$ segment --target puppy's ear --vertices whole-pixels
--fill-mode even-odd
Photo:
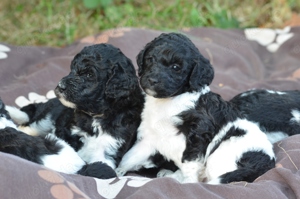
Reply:
[[[130,67],[126,67],[128,71],[125,70],[121,65],[126,63],[118,63],[114,65],[113,72],[106,84],[106,88],[105,93],[108,98],[115,98],[126,97],[130,95],[131,91],[135,88],[138,83],[137,84],[137,79],[135,75],[135,71],[133,66],[131,62],[129,61],[128,60],[126,64],[131,64],[132,66],[132,71],[130,70],[131,68]]]
[[[214,71],[208,59],[207,59],[202,56],[200,57],[195,62],[195,64],[190,77],[189,82],[191,90],[198,90],[204,86],[207,85],[207,86],[210,85],[214,77]]]

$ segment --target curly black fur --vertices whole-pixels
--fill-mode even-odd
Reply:
[[[260,127],[262,131],[266,133],[271,142],[276,142],[288,136],[291,136],[300,133],[299,126],[300,128],[300,120],[297,120],[297,113],[300,113],[300,90],[279,91],[275,91],[263,89],[254,89],[239,94],[230,100],[230,101],[236,105],[241,112],[250,120],[257,123]]]
[[[100,178],[116,177],[115,172],[107,165],[101,162],[97,162],[92,164],[86,164],[78,155],[75,150],[62,140],[52,134],[45,136],[32,136],[28,135],[17,129],[17,126],[13,122],[5,109],[5,105],[0,98],[0,151],[11,154],[42,165],[49,168],[62,172],[73,174],[78,174],[86,176],[90,176]]]
[[[178,172],[168,175],[177,179],[182,182],[194,182],[207,177],[211,183],[225,183],[237,180],[244,180],[251,181],[262,173],[275,166],[274,155],[272,147],[264,133],[260,131],[256,124],[246,119],[233,103],[223,100],[220,95],[210,92],[209,88],[214,76],[214,71],[208,59],[203,56],[189,38],[179,33],[164,33],[147,44],[143,50],[137,55],[138,72],[140,79],[140,85],[147,94],[141,122],[138,132],[139,139],[124,157],[117,169],[117,174],[122,175],[129,170],[151,165],[151,156],[156,153],[163,155],[165,159],[174,161],[179,168]],[[218,170],[223,170],[222,165],[231,165],[224,168],[233,168],[231,177],[219,175]],[[253,138],[255,133],[263,144],[257,145]],[[243,169],[244,175],[240,178],[237,173]],[[238,162],[243,162],[243,166],[239,166]],[[164,172],[158,175],[166,176]],[[244,142],[247,144],[235,144]]]
[[[113,168],[118,164],[124,154],[132,145],[136,139],[136,132],[141,120],[140,115],[143,107],[144,97],[139,86],[138,80],[135,69],[130,59],[125,56],[119,49],[109,44],[98,44],[85,47],[74,58],[71,63],[71,70],[69,74],[62,78],[55,89],[56,98],[52,99],[45,103],[32,104],[20,109],[29,116],[29,121],[20,125],[33,128],[40,127],[44,120],[50,120],[50,126],[46,132],[41,132],[43,128],[34,129],[42,134],[53,133],[58,137],[64,140],[74,148],[86,162],[91,163],[101,161],[108,164]]]

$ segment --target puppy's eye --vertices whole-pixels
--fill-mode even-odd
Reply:
[[[147,59],[146,57],[146,61],[149,63],[152,63],[153,61],[153,57],[149,57]]]
[[[175,64],[174,63],[171,67],[172,69],[176,71],[180,71],[181,69],[181,67]]]
[[[92,78],[93,77],[93,73],[87,73],[86,76],[88,78]]]

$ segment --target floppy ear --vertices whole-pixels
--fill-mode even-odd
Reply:
[[[197,59],[191,74],[189,81],[190,86],[191,90],[198,90],[204,86],[205,85],[210,85],[214,77],[214,70],[211,65],[208,59],[207,59],[202,56],[198,59]]]
[[[135,75],[135,71],[133,66],[131,62],[127,61],[126,63],[118,63],[114,65],[113,72],[109,79],[106,83],[106,88],[105,93],[108,98],[113,98],[128,97],[131,92],[131,90],[135,89],[135,88],[138,83],[137,84],[137,79]],[[123,64],[130,64],[132,65],[132,71],[129,66],[125,68],[129,71],[127,71],[121,66]]]

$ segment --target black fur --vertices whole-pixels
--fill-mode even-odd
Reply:
[[[64,147],[58,144],[55,140],[47,139],[43,137],[35,136],[37,137],[30,136],[22,132],[10,127],[5,128],[0,130],[0,151],[7,153],[13,154],[33,162],[40,164],[42,164],[41,157],[45,155],[56,154]]]
[[[86,162],[91,163],[94,161],[103,161],[113,168],[118,164],[124,154],[132,145],[136,139],[136,132],[141,120],[140,115],[143,107],[144,97],[139,86],[138,80],[135,69],[130,59],[125,56],[119,49],[109,44],[98,44],[85,47],[74,58],[71,63],[71,70],[69,74],[62,78],[55,89],[56,98],[44,103],[30,105],[21,109],[28,114],[30,121],[20,126],[34,127],[33,124],[40,123],[47,115],[51,115],[50,119],[52,124],[50,131],[70,144],[80,155]],[[116,144],[112,144],[104,139],[96,139],[100,136],[110,137]],[[103,148],[103,152],[95,152]],[[99,153],[103,153],[103,157],[99,157]],[[92,145],[94,149],[89,148]]]
[[[58,155],[65,148],[69,148],[69,152],[62,155],[67,155],[73,152],[73,156],[77,158],[73,164],[78,164],[78,160],[80,158],[72,148],[66,144],[61,144],[64,142],[52,134],[52,136],[31,136],[19,131],[12,121],[8,113],[5,109],[5,105],[0,98],[0,152],[8,153],[45,166],[51,169],[56,169],[51,167],[52,164],[48,164],[47,160],[44,158],[50,157],[54,155]],[[108,169],[106,164],[99,162],[92,164],[85,164],[83,160],[79,161],[80,165],[79,166],[83,167],[77,171],[72,168],[68,169],[69,165],[61,170],[59,170],[68,173],[75,173],[83,175],[92,177],[101,178],[116,177],[115,172]],[[57,160],[59,162],[60,158],[56,159],[53,158],[53,161]],[[66,163],[72,165],[74,162],[68,162]],[[96,168],[98,172],[93,172]]]
[[[48,115],[51,123],[47,128],[39,128],[35,130],[41,135],[46,135],[49,133],[54,133],[58,137],[66,141],[70,145],[77,151],[82,147],[83,143],[79,140],[80,136],[76,135],[72,135],[69,129],[76,124],[74,109],[64,106],[57,98],[49,99],[46,103],[38,103],[30,104],[26,106],[19,109],[24,112],[28,115],[29,119],[30,120],[26,122],[19,125],[23,127],[30,126],[34,123],[38,124],[42,124],[43,120],[45,120]],[[88,125],[89,123],[85,124]]]
[[[272,91],[264,89],[257,89],[255,90],[251,90],[239,94],[232,99],[230,101],[236,105],[241,112],[250,120],[258,123],[262,131],[265,132],[272,141],[279,141],[280,138],[276,139],[274,133],[282,132],[285,136],[291,136],[300,133],[300,121],[290,121],[294,116],[292,115],[292,111],[300,111],[300,91],[296,90],[292,91]]]
[[[184,134],[187,138],[187,148],[184,153],[183,160],[192,160],[197,158],[201,154],[206,154],[206,150],[208,146],[211,142],[215,135],[219,133],[220,129],[230,122],[232,122],[238,118],[244,118],[237,110],[232,104],[225,101],[219,95],[212,92],[210,92],[200,97],[196,105],[195,109],[191,109],[179,114],[183,121],[183,124],[177,126],[180,132]],[[242,136],[245,134],[242,130],[237,128],[231,127],[223,138],[219,142],[211,152],[211,153],[224,141],[234,136]],[[189,121],[193,120],[194,125]]]
[[[102,162],[93,162],[95,163],[88,164],[83,167],[77,173],[81,175],[87,176],[94,177],[101,179],[108,179],[116,177],[116,174],[114,170],[106,164]]]
[[[205,178],[205,168],[209,171],[210,167],[206,161],[210,161],[210,157],[214,158],[215,151],[220,151],[220,147],[227,147],[224,143],[228,141],[236,147],[245,147],[234,150],[227,146],[228,156],[232,153],[242,153],[241,158],[237,159],[237,163],[231,162],[237,167],[228,178],[227,175],[220,175],[218,180],[214,179],[210,179],[210,183],[220,183],[244,180],[251,182],[257,177],[271,168],[275,166],[274,154],[272,150],[272,146],[265,136],[254,123],[246,120],[233,103],[225,101],[217,94],[209,91],[208,85],[212,82],[214,75],[213,69],[209,61],[203,57],[195,45],[186,36],[176,33],[170,33],[168,34],[162,34],[147,44],[143,50],[137,55],[137,61],[139,68],[140,85],[147,94],[145,108],[142,114],[144,116],[139,131],[138,137],[140,138],[133,147],[124,157],[117,170],[117,175],[122,175],[129,170],[139,168],[143,165],[143,161],[139,162],[133,157],[144,147],[148,147],[145,151],[144,158],[140,153],[141,160],[148,156],[151,158],[151,154],[154,150],[162,154],[166,159],[174,161],[179,168],[179,172],[169,175],[183,182],[194,182],[198,181],[198,177]],[[252,146],[235,145],[234,139],[237,138],[239,142],[242,142],[250,136],[249,143],[256,144],[250,134],[257,133],[264,144],[256,146],[259,149],[252,149]],[[166,110],[161,109],[161,114],[151,111],[155,106],[159,107],[163,104],[168,102],[170,103],[170,109]],[[171,139],[177,142],[165,147],[163,143],[159,144],[161,140],[167,140]],[[225,160],[217,166],[222,167],[222,164],[232,164],[230,162],[226,162],[226,157],[218,157]],[[180,106],[186,103],[194,103],[194,105],[188,106],[181,110]],[[238,173],[242,170],[243,174],[241,178]],[[266,156],[266,158],[260,158],[261,153]],[[253,126],[257,130],[257,132],[252,132]],[[157,142],[151,135],[156,135]],[[164,115],[164,111],[169,111],[170,113]],[[179,139],[183,134],[185,139]],[[160,124],[167,124],[161,128]],[[185,148],[181,147],[184,141]],[[178,154],[181,149],[183,154]],[[156,117],[161,119],[157,122]],[[176,115],[170,115],[171,112]],[[208,158],[205,157],[208,152]],[[212,148],[208,147],[212,144]],[[242,164],[246,166],[238,166]],[[194,175],[190,174],[194,171]]]
[[[56,94],[60,100],[63,99],[75,105],[75,114],[76,126],[93,136],[94,135],[98,136],[99,132],[91,127],[92,122],[97,121],[103,132],[111,135],[114,139],[124,141],[113,156],[116,165],[118,164],[122,156],[126,152],[136,139],[136,130],[140,122],[140,114],[143,107],[143,97],[138,82],[133,64],[120,50],[113,46],[108,44],[99,44],[86,47],[78,54],[74,58],[71,64],[71,70],[70,74],[61,80],[55,90]]]
[[[155,89],[157,93],[154,97],[158,97],[159,98],[175,96],[182,93],[187,92],[197,91],[202,87],[211,83],[214,76],[214,70],[210,65],[209,61],[200,54],[198,50],[192,43],[190,39],[180,34],[162,34],[146,45],[144,49],[138,54],[137,61],[139,68],[140,83],[145,92],[147,93],[147,88]],[[155,43],[155,46],[152,44]]]
[[[239,161],[235,164],[237,164],[239,169],[233,172],[229,172],[221,176],[221,183],[229,183],[235,181],[243,181],[252,182],[259,176],[263,174],[267,171],[273,168],[274,168],[275,160],[273,160],[273,164],[269,164],[270,157],[263,152],[261,151],[250,151],[252,152],[247,152],[243,154]],[[249,175],[249,170],[251,170],[255,171],[256,175]]]

